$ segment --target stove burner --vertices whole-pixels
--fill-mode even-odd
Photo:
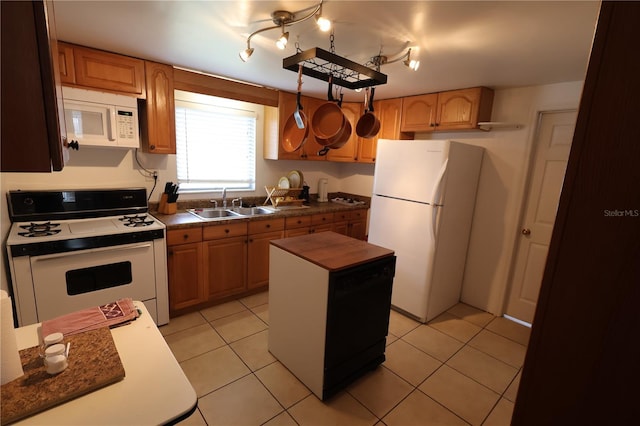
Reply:
[[[38,237],[54,235],[60,232],[60,229],[54,229],[61,225],[58,223],[45,222],[43,223],[31,223],[28,225],[20,225],[20,228],[25,229],[27,232],[18,232],[18,235],[29,237]]]
[[[122,221],[125,226],[132,227],[142,227],[151,225],[155,222],[152,220],[145,220],[147,217],[147,215],[136,215],[132,216],[124,216],[118,220]]]

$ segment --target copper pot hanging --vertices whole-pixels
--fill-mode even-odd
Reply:
[[[373,102],[375,87],[371,89],[369,97],[369,89],[367,88],[365,95],[365,113],[361,116],[356,125],[356,131],[357,135],[363,138],[372,138],[376,136],[380,129],[380,122],[374,113]]]
[[[321,145],[326,145],[328,141],[342,133],[344,127],[347,120],[342,111],[340,105],[336,103],[332,93],[332,76],[329,76],[328,95],[328,101],[320,106],[314,113],[311,122],[311,127],[316,138]]]

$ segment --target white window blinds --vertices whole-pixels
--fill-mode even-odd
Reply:
[[[181,192],[202,192],[218,190],[225,188],[229,190],[255,190],[256,138],[256,112],[176,99],[176,152],[177,176]]]

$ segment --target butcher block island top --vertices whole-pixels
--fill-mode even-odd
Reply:
[[[394,255],[394,251],[333,232],[320,233],[282,239],[272,240],[271,244],[281,249],[296,255],[306,260],[330,271],[337,271]]]

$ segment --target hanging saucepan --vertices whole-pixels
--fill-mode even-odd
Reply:
[[[308,121],[301,104],[300,100],[301,96],[302,76],[302,65],[299,66],[296,105],[296,110],[292,115],[288,117],[283,130],[282,148],[287,152],[293,152],[301,148],[307,139],[309,130]]]
[[[335,137],[342,132],[346,119],[340,107],[333,98],[332,91],[332,76],[329,76],[328,97],[328,101],[320,106],[313,115],[311,122],[311,127],[314,134],[319,143],[324,144],[323,142]]]
[[[348,141],[351,136],[352,132],[352,127],[351,123],[345,115],[344,124],[340,132],[335,136],[331,138],[327,139],[319,139],[316,137],[317,142],[324,147],[318,152],[318,155],[325,155],[329,149],[338,149],[345,145]],[[341,92],[340,97],[339,106],[342,102],[343,94]]]
[[[372,138],[376,136],[380,129],[380,121],[373,113],[374,109],[373,106],[373,102],[375,87],[371,89],[369,98],[369,89],[367,88],[365,96],[365,113],[361,116],[356,125],[356,131],[357,135],[363,138]]]

